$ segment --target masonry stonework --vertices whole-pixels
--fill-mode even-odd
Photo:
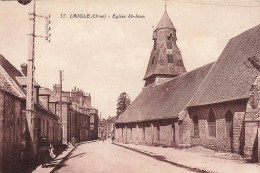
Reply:
[[[234,152],[242,154],[242,147],[244,146],[243,142],[244,136],[244,126],[243,128],[244,117],[243,115],[246,109],[246,100],[240,100],[235,102],[227,102],[216,104],[206,106],[202,106],[189,108],[189,114],[191,121],[190,131],[191,137],[191,144],[192,146],[196,145],[200,145],[209,148],[220,151],[225,151]],[[213,109],[215,114],[216,120],[216,137],[209,137],[208,132],[208,125],[207,118],[210,109]],[[227,137],[226,126],[226,121],[225,116],[227,111],[231,111],[233,115],[232,137]],[[198,116],[199,136],[194,136],[194,125],[191,118],[196,115]]]

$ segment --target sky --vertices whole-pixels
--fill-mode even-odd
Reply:
[[[153,26],[156,27],[164,11],[165,2],[161,0],[80,0],[41,0],[36,2],[36,13],[42,15],[51,15],[51,43],[36,37],[35,62],[36,69],[35,74],[37,82],[43,87],[52,88],[55,83],[59,83],[59,70],[64,70],[63,90],[68,91],[76,87],[92,95],[92,106],[96,107],[104,118],[116,115],[117,97],[123,92],[128,93],[132,102],[144,87],[143,78],[146,70],[153,44],[152,38]],[[260,0],[172,0],[168,0],[167,5],[167,12],[177,30],[177,44],[181,51],[185,67],[189,71],[217,60],[229,39],[255,26],[260,24]],[[20,69],[20,65],[27,62],[28,50],[29,17],[28,13],[31,8],[31,4],[24,6],[15,1],[0,1],[0,53],[13,64],[16,68]],[[36,35],[45,35],[45,20],[37,17],[36,24]],[[106,16],[106,18],[70,18],[70,14],[78,14]],[[144,18],[128,18],[129,14],[144,16]],[[125,15],[127,18],[111,18],[115,15]],[[62,18],[60,14],[66,14],[66,18]]]

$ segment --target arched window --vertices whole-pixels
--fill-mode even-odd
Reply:
[[[226,113],[225,117],[226,125],[226,137],[232,137],[233,136],[232,131],[233,133],[233,115],[231,111],[229,109]]]
[[[194,132],[194,136],[199,136],[199,132],[198,119],[197,115],[194,115],[193,118],[193,124]]]
[[[211,108],[209,112],[207,120],[208,126],[208,133],[209,137],[216,137],[216,117],[214,112],[212,108]]]

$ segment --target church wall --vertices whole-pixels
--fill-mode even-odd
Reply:
[[[115,141],[119,143],[128,143],[145,145],[162,146],[176,146],[178,142],[178,128],[177,119],[175,122],[172,120],[157,120],[155,121],[134,123],[124,124],[116,124],[115,135]]]
[[[178,141],[178,146],[183,147],[183,146],[185,147],[190,146],[190,138],[191,130],[190,125],[191,127],[190,122],[191,120],[190,119],[187,115],[183,120],[178,123],[179,129],[177,134],[179,138]]]
[[[123,143],[122,133],[123,135],[123,125],[116,125],[115,130],[115,142],[121,143],[122,141]]]
[[[228,102],[223,103],[197,107],[189,108],[188,113],[189,111],[190,127],[190,141],[192,146],[196,145],[200,145],[204,147],[209,148],[220,151],[225,151],[234,152],[242,154],[242,149],[244,145],[244,116],[241,116],[241,114],[244,114],[246,107],[246,100],[242,100],[238,101]],[[207,118],[211,107],[215,113],[216,121],[216,137],[209,137]],[[233,116],[233,128],[232,132],[234,137],[226,137],[226,122],[225,115],[228,110],[232,112]],[[194,124],[192,120],[194,115],[198,115],[198,119],[199,135],[194,137]]]
[[[145,129],[145,137],[143,142],[147,145],[152,145],[153,137],[153,131],[152,126],[150,122],[146,122],[148,123],[144,123]]]

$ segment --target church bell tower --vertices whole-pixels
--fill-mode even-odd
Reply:
[[[153,32],[153,39],[154,43],[153,48],[151,52],[149,63],[144,78],[145,82],[145,86],[152,84],[156,85],[162,83],[182,74],[186,73],[186,69],[185,69],[180,51],[176,44],[177,39],[176,34],[176,30],[165,9],[165,11],[156,28]]]

